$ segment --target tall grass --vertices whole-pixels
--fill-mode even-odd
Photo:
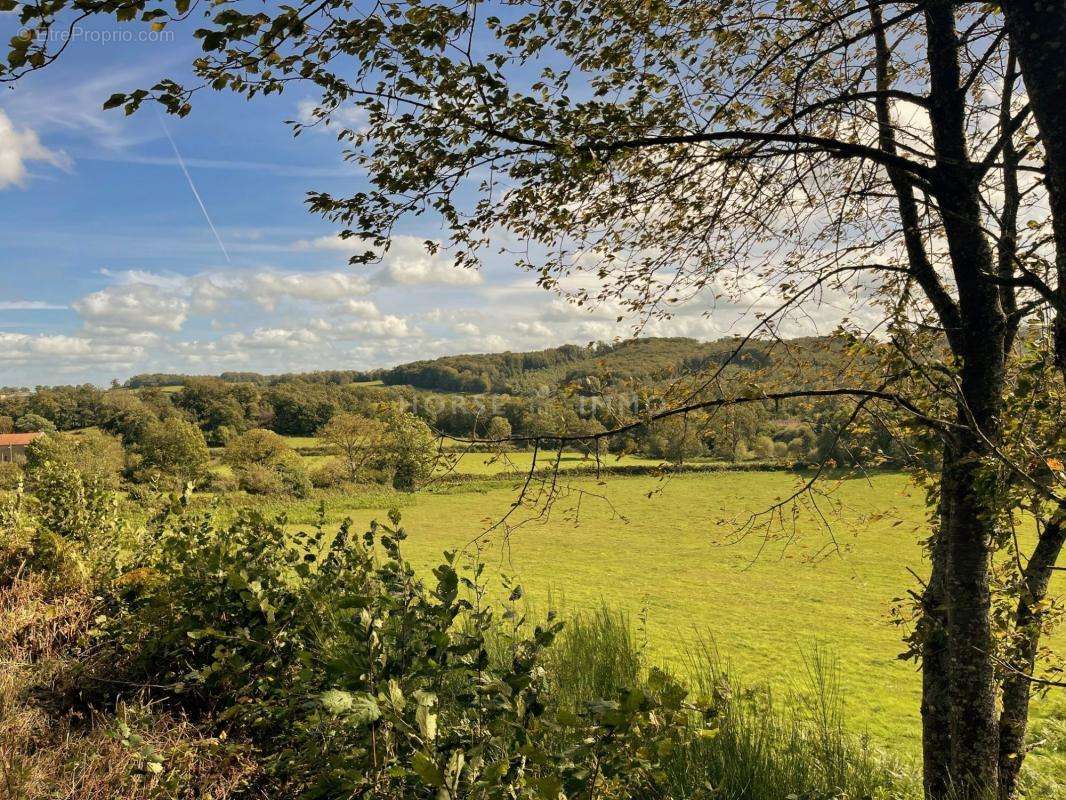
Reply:
[[[835,661],[824,650],[816,650],[808,656],[806,680],[790,694],[779,699],[766,687],[743,687],[729,676],[712,645],[701,641],[690,650],[683,674],[692,699],[702,698],[713,705],[717,732],[713,737],[693,737],[688,745],[675,751],[666,767],[669,796],[678,800],[714,797],[718,800],[859,800],[863,798],[890,800],[915,798],[921,795],[914,777],[846,730]],[[609,696],[616,688],[640,686],[649,667],[626,615],[606,607],[571,618],[550,651],[548,669],[562,702],[576,708],[598,697]]]

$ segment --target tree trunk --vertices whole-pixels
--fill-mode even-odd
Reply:
[[[950,474],[947,488],[952,509],[945,534],[948,565],[946,578],[948,647],[951,681],[951,747],[953,788],[960,799],[988,798],[996,786],[999,755],[996,703],[996,680],[992,649],[990,573],[991,532],[986,505],[981,496],[975,451],[971,450],[946,468]]]
[[[997,695],[991,616],[990,560],[994,526],[991,499],[994,490],[981,463],[987,449],[985,439],[996,439],[1005,379],[1006,320],[998,287],[989,279],[995,268],[993,251],[982,227],[979,176],[967,149],[966,116],[954,3],[944,0],[929,0],[924,9],[930,80],[929,111],[936,162],[934,192],[941,214],[957,290],[961,327],[951,346],[959,361],[960,395],[957,399],[958,435],[945,454],[943,494],[948,512],[941,535],[944,539],[946,616],[951,707],[950,734],[952,791],[958,800],[984,800],[997,792],[999,761]]]
[[[922,597],[922,616],[920,623],[922,678],[922,699],[921,703],[923,756],[923,786],[926,800],[941,800],[948,797],[951,785],[951,739],[950,728],[951,708],[950,685],[950,666],[946,632],[945,586],[947,565],[946,538],[944,534],[950,514],[948,499],[949,493],[943,493],[946,477],[942,475],[941,484],[942,489],[939,507],[939,525],[931,546],[931,574]]]
[[[1055,517],[1045,528],[1024,572],[1023,594],[1019,599],[1015,614],[1014,627],[1017,640],[1009,661],[1008,672],[1003,681],[1000,727],[999,800],[1011,800],[1015,795],[1018,777],[1025,755],[1025,743],[1032,683],[1030,677],[1034,672],[1044,614],[1039,604],[1046,598],[1049,583],[1056,563],[1066,541],[1066,508],[1059,508]]]
[[[956,442],[946,452],[943,493],[949,510],[943,535],[946,558],[946,629],[950,670],[952,788],[959,800],[983,800],[997,792],[999,763],[997,695],[991,616],[990,561],[994,522],[990,499],[994,487],[989,486],[981,461],[986,450],[985,439],[996,439],[1004,386],[1006,320],[998,288],[989,278],[995,268],[993,251],[982,227],[979,181],[967,149],[965,112],[954,4],[945,0],[931,0],[925,8],[930,81],[929,111],[936,157],[935,195],[940,208],[958,294],[962,333],[952,347],[960,362],[960,396],[957,400],[959,431]]]

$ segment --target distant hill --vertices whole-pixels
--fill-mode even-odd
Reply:
[[[223,373],[217,377],[228,383],[254,383],[266,386],[296,380],[314,383],[344,384],[378,381],[388,386],[407,386],[435,392],[462,393],[528,394],[549,390],[595,375],[606,386],[643,381],[652,383],[702,371],[728,361],[740,345],[738,338],[725,338],[709,342],[685,337],[644,337],[613,343],[598,343],[584,346],[572,344],[535,351],[453,355],[407,363],[390,368],[368,371],[337,370],[294,374]],[[828,337],[811,337],[786,341],[752,340],[744,344],[729,365],[732,372],[767,368],[786,353],[790,364],[799,359],[831,365],[839,358],[840,342]],[[130,388],[184,385],[192,376],[173,374],[145,374],[132,377],[125,385]]]
[[[409,363],[379,372],[378,376],[385,385],[407,385],[435,391],[524,394],[542,388],[551,388],[592,375],[600,376],[613,383],[633,381],[660,381],[687,372],[697,371],[713,363],[723,363],[736,349],[739,343],[733,339],[705,342],[689,338],[638,338],[611,344],[571,345],[530,352],[510,352],[451,356]],[[745,346],[734,362],[740,368],[756,368],[765,366],[769,360],[767,343],[753,342]]]

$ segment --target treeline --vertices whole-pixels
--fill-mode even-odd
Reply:
[[[408,386],[429,391],[449,393],[526,395],[549,392],[596,377],[600,384],[615,388],[640,382],[657,382],[697,373],[728,363],[731,371],[762,370],[773,366],[778,352],[786,353],[789,361],[799,358],[831,366],[841,358],[839,344],[829,337],[798,339],[785,343],[756,339],[742,344],[733,337],[706,343],[685,337],[633,339],[615,343],[595,343],[584,346],[571,344],[536,351],[457,355],[413,362],[386,369],[367,371],[339,370],[269,375],[251,372],[226,372],[216,377],[226,383],[249,383],[264,387],[295,382],[340,385],[378,381],[389,386]],[[124,385],[130,389],[180,387],[205,377],[168,373],[134,375]]]
[[[229,371],[221,373],[217,376],[199,375],[190,375],[175,373],[146,373],[133,376],[122,385],[130,389],[181,387],[196,379],[217,378],[228,383],[248,383],[266,386],[298,380],[309,383],[323,383],[341,385],[359,382],[369,382],[377,380],[378,371],[329,370],[304,373],[265,374],[253,372],[237,372]]]
[[[179,391],[164,391],[159,388],[102,390],[89,385],[40,388],[30,394],[0,398],[0,432],[100,429],[120,437],[128,445],[144,441],[145,433],[172,419],[198,428],[208,446],[221,447],[250,430],[268,430],[284,436],[314,436],[339,415],[380,416],[382,407],[402,406],[437,433],[458,438],[540,437],[547,444],[560,437],[588,436],[614,429],[620,421],[646,414],[649,409],[637,394],[590,396],[467,395],[425,392],[406,386],[324,383],[294,380],[264,386],[251,382],[229,382],[219,378],[189,378]],[[826,398],[815,403],[797,401],[776,405],[751,403],[659,421],[622,435],[572,444],[578,450],[633,454],[673,461],[696,458],[814,461],[830,458],[841,465],[899,463],[906,455],[886,427],[853,425],[842,435],[847,417],[846,403]]]
[[[397,396],[380,387],[355,384],[316,383],[301,379],[264,386],[249,382],[230,382],[216,377],[186,377],[183,388],[172,392],[153,387],[136,390],[117,388],[103,390],[92,385],[41,387],[28,394],[0,397],[0,432],[70,430],[98,427],[120,434],[131,433],[151,422],[178,416],[196,424],[206,435],[210,445],[222,445],[232,435],[254,428],[268,428],[282,435],[311,436],[340,411],[356,411]]]
[[[528,394],[553,390],[595,376],[606,386],[616,387],[640,381],[662,381],[697,372],[730,359],[739,345],[733,338],[704,343],[687,337],[643,338],[614,343],[597,343],[586,346],[569,345],[540,351],[452,356],[401,365],[378,373],[378,378],[387,385],[406,385],[441,392]],[[766,343],[754,342],[740,348],[732,362],[737,369],[759,369],[771,363]]]

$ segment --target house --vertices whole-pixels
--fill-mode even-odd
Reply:
[[[44,434],[38,433],[22,433],[0,434],[0,463],[13,462],[20,462],[24,460],[26,447],[33,441]]]

